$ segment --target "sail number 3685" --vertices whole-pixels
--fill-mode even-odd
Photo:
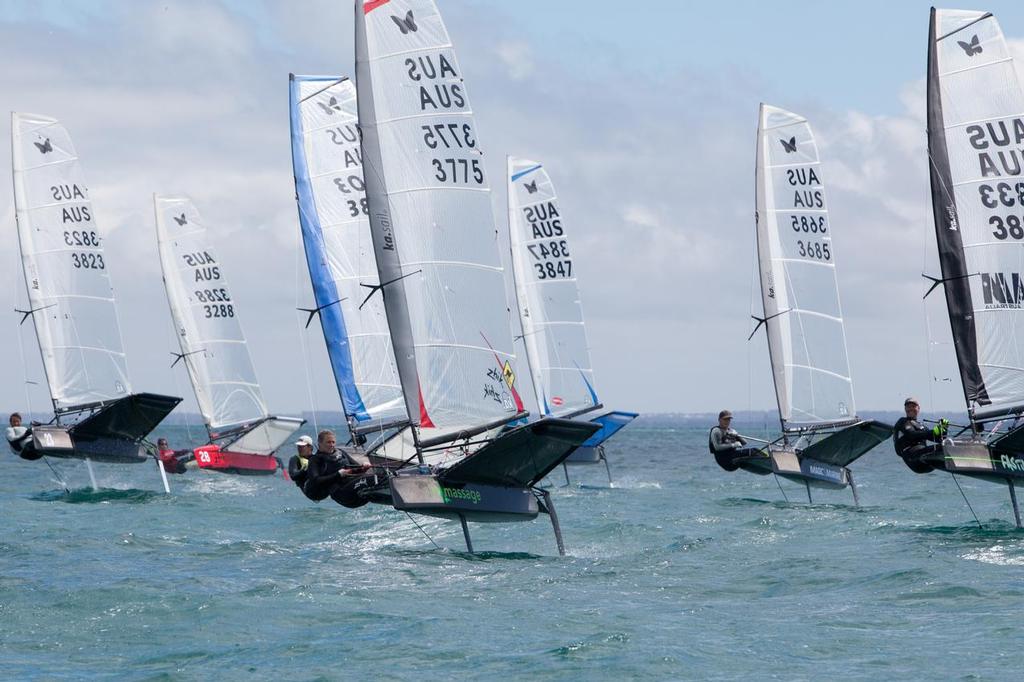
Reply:
[[[828,242],[817,242],[798,240],[798,252],[801,257],[809,258],[827,261],[831,260],[831,252]]]

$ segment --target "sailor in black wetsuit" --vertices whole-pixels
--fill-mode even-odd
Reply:
[[[727,471],[734,471],[738,469],[737,459],[754,455],[760,451],[756,448],[746,447],[747,443],[735,430],[731,428],[732,414],[729,410],[722,410],[719,414],[717,426],[712,428],[709,437],[709,449],[718,464]]]
[[[317,450],[308,460],[306,471],[306,479],[303,485],[303,493],[310,499],[317,501],[330,497],[340,505],[350,508],[364,506],[367,502],[356,493],[355,487],[368,467],[358,464],[345,453],[336,449],[336,435],[331,431],[325,430],[318,433]]]
[[[941,442],[947,431],[949,421],[944,419],[931,429],[926,428],[917,421],[920,411],[919,402],[914,398],[908,397],[904,404],[906,416],[899,419],[894,426],[893,438],[895,451],[904,461],[909,468],[916,473],[927,473],[933,471],[934,467],[923,460],[942,452]]]

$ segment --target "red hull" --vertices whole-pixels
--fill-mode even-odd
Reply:
[[[271,455],[259,455],[226,451],[221,450],[218,445],[210,444],[195,449],[195,458],[200,468],[214,471],[244,475],[271,475],[277,472],[279,465],[277,458]]]

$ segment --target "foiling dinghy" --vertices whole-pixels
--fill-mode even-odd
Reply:
[[[600,429],[562,463],[567,485],[569,481],[567,465],[604,463],[610,484],[612,479],[604,448],[605,442],[637,417],[638,413],[604,409],[595,389],[579,291],[565,226],[551,179],[541,163],[510,156],[507,160],[508,202],[512,271],[527,361],[541,418],[551,416],[569,419],[585,419],[599,425]]]
[[[155,459],[155,449],[145,438],[180,402],[180,398],[132,392],[104,247],[105,237],[95,223],[90,195],[78,158],[66,129],[54,118],[16,112],[12,116],[12,162],[18,236],[28,294],[29,310],[19,310],[23,321],[32,318],[55,416],[48,424],[35,425],[20,443],[20,457],[31,460],[48,457],[85,459],[95,489],[96,485],[91,462],[134,463]]]
[[[172,364],[182,363],[186,368],[208,433],[209,443],[195,449],[191,454],[200,469],[244,475],[273,474],[282,466],[275,453],[306,421],[300,418],[273,416],[268,411],[240,323],[238,305],[227,282],[224,266],[210,242],[204,221],[188,197],[154,196],[157,236],[164,284],[180,350]],[[183,457],[172,455],[165,459],[175,473],[184,473]]]
[[[856,416],[835,268],[835,254],[817,146],[807,120],[796,114],[762,103],[759,113],[756,171],[756,234],[764,317],[754,319],[765,326],[781,424],[782,436],[757,451],[719,462],[725,469],[740,469],[762,475],[772,474],[804,484],[811,502],[811,488],[842,489],[850,485],[855,503],[859,503],[850,464],[893,434],[890,426]]]
[[[928,144],[932,202],[941,278],[930,277],[933,289],[942,284],[970,423],[919,462],[910,463],[918,473],[938,470],[1008,485],[1017,527],[1022,525],[1014,484],[1024,478],[1024,374],[1024,274],[1024,184],[1021,148],[1024,144],[1024,95],[1011,54],[995,16],[987,12],[931,9],[927,87]]]
[[[300,219],[317,306],[343,403],[354,438],[350,454],[374,465],[355,486],[360,498],[404,511],[460,521],[468,549],[473,550],[467,522],[525,521],[549,513],[560,552],[565,551],[550,495],[536,485],[600,427],[594,424],[552,418],[513,427],[527,415],[515,385],[511,334],[495,223],[473,118],[460,68],[437,8],[431,0],[356,0],[356,81],[292,79],[293,154]],[[352,135],[357,111],[362,139]]]

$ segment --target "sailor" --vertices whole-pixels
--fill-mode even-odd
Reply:
[[[904,402],[905,416],[899,419],[894,426],[893,438],[895,451],[904,461],[910,469],[916,473],[927,473],[933,470],[933,466],[923,460],[942,452],[941,442],[947,433],[949,421],[943,418],[931,429],[925,428],[918,420],[920,409],[918,399],[909,396]]]
[[[186,473],[188,467],[188,463],[194,461],[194,453],[190,450],[180,450],[176,451],[170,448],[167,438],[160,437],[157,442],[158,457],[165,472],[172,474],[182,474]]]
[[[303,492],[309,498],[315,501],[319,501],[329,497],[342,506],[353,508],[362,506],[368,502],[358,495],[355,489],[368,467],[359,465],[343,451],[339,451],[336,446],[336,437],[333,431],[323,430],[318,435],[316,452],[309,458],[306,473],[306,480],[303,486]]]
[[[10,447],[14,453],[20,454],[25,446],[31,439],[31,430],[22,425],[22,418],[20,414],[16,412],[10,415],[9,420],[9,426],[6,431],[6,437]]]
[[[712,428],[709,437],[709,450],[714,456],[717,463],[724,469],[728,471],[734,471],[738,469],[737,459],[754,455],[759,452],[757,448],[747,447],[747,442],[730,426],[734,415],[728,410],[722,410],[718,416],[718,425]]]
[[[307,479],[308,459],[313,455],[313,442],[311,437],[307,435],[303,435],[294,443],[297,449],[296,455],[292,456],[288,464],[288,474],[292,481],[301,489],[302,489]]]

